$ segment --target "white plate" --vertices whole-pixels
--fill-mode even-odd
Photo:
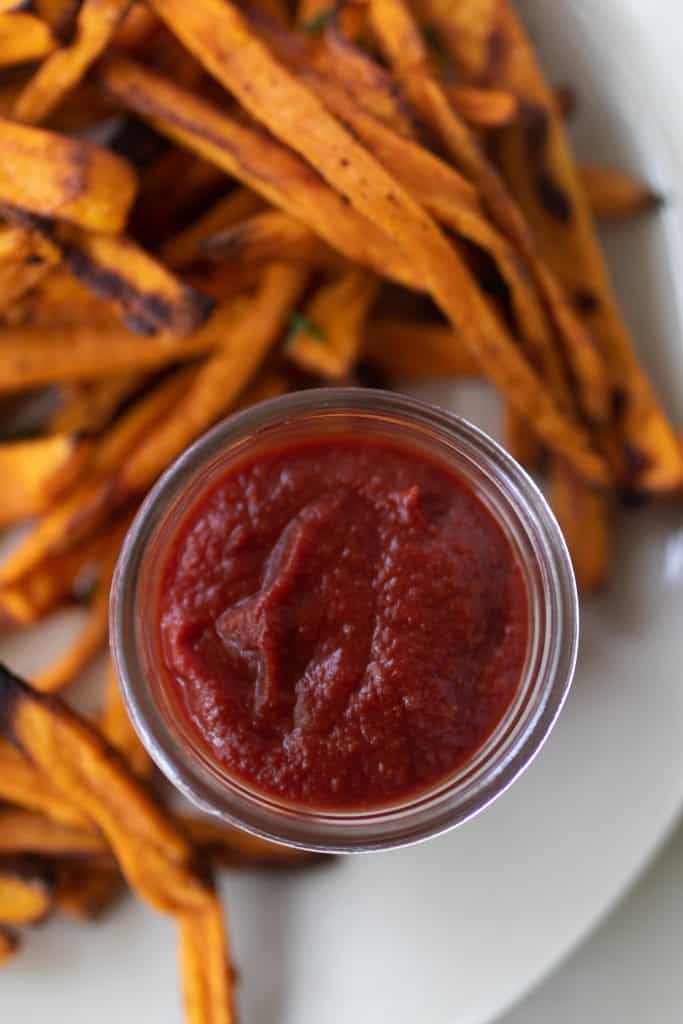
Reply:
[[[636,875],[669,828],[683,802],[683,532],[681,506],[631,512],[621,526],[616,570],[607,595],[585,606],[580,671],[569,702],[547,747],[522,780],[482,817],[447,837],[401,852],[347,859],[328,869],[290,878],[232,874],[224,882],[241,981],[244,1024],[361,1024],[391,1020],[393,1024],[482,1024],[523,993],[584,935]],[[672,411],[683,421],[683,355],[677,285],[682,227],[677,192],[683,169],[683,34],[675,0],[583,0],[527,0],[524,6],[557,80],[576,83],[584,106],[578,133],[582,152],[643,172],[671,198],[665,215],[613,231],[609,245],[620,293],[644,357]],[[0,1008],[2,1019],[110,1024],[124,1020],[171,1024],[181,1021],[171,926],[164,920],[130,901],[102,926],[83,927],[56,921],[29,934],[24,954],[1,973]],[[45,657],[48,633],[40,646],[15,641],[3,651],[15,666],[28,668]],[[449,405],[456,398],[448,387],[437,393]],[[479,409],[481,396],[468,396],[467,410]]]

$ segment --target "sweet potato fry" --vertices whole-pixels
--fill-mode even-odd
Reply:
[[[77,581],[84,573],[88,573],[96,564],[102,547],[101,535],[68,551],[39,563],[16,584],[0,589],[0,613],[5,621],[11,625],[28,626],[38,621],[74,594]]]
[[[188,1024],[229,1024],[235,1019],[232,1003],[232,970],[229,964],[222,910],[218,899],[216,895],[199,910],[182,912],[178,917],[181,973],[183,988],[183,1001]]]
[[[57,494],[72,485],[83,472],[90,456],[90,446],[71,434],[61,433],[38,439],[0,444],[0,477],[4,484],[4,493],[0,509],[0,526],[6,526],[25,518],[29,518],[42,514]]]
[[[553,318],[576,382],[581,406],[589,421],[598,424],[606,422],[610,412],[608,386],[603,364],[590,336],[564,296],[557,282],[539,256],[523,216],[497,173],[489,163],[475,138],[452,108],[440,83],[432,76],[420,32],[403,0],[373,0],[370,7],[373,27],[387,58],[394,68],[414,107],[458,166],[477,186],[494,220],[515,244],[527,264]]]
[[[48,25],[38,18],[28,13],[0,13],[0,68],[42,59],[55,49],[57,42]]]
[[[109,855],[104,854],[94,857],[65,859],[58,864],[56,874],[55,908],[61,913],[80,921],[97,919],[109,909],[123,892],[123,878],[114,859]]]
[[[267,210],[239,222],[200,242],[197,255],[210,259],[225,260],[236,262],[240,265],[260,265],[277,260],[289,263],[300,263],[308,266],[335,263],[335,253],[311,231],[308,226],[279,210]]]
[[[78,11],[74,41],[51,55],[40,67],[17,99],[14,110],[15,119],[28,123],[37,124],[45,119],[80,81],[108,44],[129,7],[131,0],[84,0]]]
[[[122,698],[115,667],[110,660],[108,671],[104,710],[100,720],[100,727],[103,735],[122,756],[131,772],[136,776],[143,779],[149,777],[153,768],[152,763],[131,722]]]
[[[0,923],[7,925],[24,925],[37,923],[49,915],[54,905],[54,871],[50,863],[34,856],[25,855],[20,857],[0,856]]]
[[[414,134],[415,124],[406,104],[390,74],[358,47],[350,45],[339,20],[345,17],[345,5],[340,5],[325,20],[321,33],[310,34],[308,39],[300,33],[285,32],[281,27],[261,18],[250,19],[254,29],[280,61],[301,77],[311,73],[343,86],[365,110],[400,134],[410,137]]]
[[[568,383],[559,352],[556,348],[551,325],[542,304],[514,247],[486,218],[471,184],[441,160],[409,139],[400,136],[358,107],[350,96],[333,84],[308,76],[306,80],[331,110],[345,122],[387,169],[391,171],[410,193],[443,225],[456,232],[459,237],[485,251],[494,262],[509,291],[518,329],[527,352],[533,363],[542,370],[552,389],[554,397],[566,408],[574,404],[567,401]]]
[[[364,356],[390,377],[397,378],[479,377],[481,373],[478,363],[449,326],[388,318],[382,318],[369,321],[366,327],[364,339]]]
[[[127,503],[132,495],[115,495],[112,481],[118,468],[135,446],[141,451],[146,447],[142,440],[154,434],[154,428],[170,409],[177,407],[180,398],[190,392],[195,373],[194,368],[184,368],[168,377],[116,421],[102,437],[93,453],[88,478],[53,507],[0,566],[0,587],[14,586],[25,579],[28,574],[38,571],[49,559],[71,550],[91,537],[96,530],[113,519],[117,511]]]
[[[96,830],[68,826],[55,821],[38,812],[8,807],[0,809],[0,854],[34,854],[43,857],[66,857],[85,856],[97,853],[106,853],[108,848],[102,836]]]
[[[263,208],[263,200],[249,189],[237,187],[226,196],[220,199],[203,215],[163,243],[159,249],[159,256],[167,266],[176,269],[189,265],[196,260],[201,243],[253,215]]]
[[[86,324],[45,327],[11,328],[3,332],[0,366],[0,393],[23,391],[44,385],[77,381],[107,379],[110,375],[136,371],[153,370],[168,364],[188,362],[215,348],[221,339],[213,327],[212,317],[204,327],[184,341],[177,342],[165,336],[141,340],[139,336],[128,331],[122,326],[98,325],[96,320]]]
[[[60,234],[66,267],[101,298],[113,300],[120,309],[126,324],[131,330],[148,335],[163,331],[173,336],[181,337],[190,333],[204,322],[210,313],[213,305],[209,298],[185,285],[150,255],[128,238],[88,233],[72,228],[62,228]]]
[[[43,813],[53,820],[66,825],[87,829],[92,827],[87,815],[83,813],[65,797],[46,774],[5,739],[0,738],[0,800]]]
[[[17,936],[12,932],[4,928],[0,928],[0,966],[11,960],[18,950],[19,946],[19,942]]]
[[[500,90],[490,89],[479,89],[472,87],[455,85],[446,88],[446,95],[453,106],[460,116],[473,125],[486,128],[503,126],[512,123],[518,116],[518,103],[516,98],[512,93]]]
[[[198,0],[189,8],[178,0],[153,0],[153,8],[214,76],[239,99],[240,103],[275,135],[307,158],[323,177],[347,196],[351,204],[397,243],[398,248],[409,255],[431,293],[452,320],[483,367],[519,411],[530,418],[550,446],[558,449],[588,478],[604,484],[608,477],[604,462],[592,450],[580,427],[561,413],[526,360],[494,320],[493,314],[470,280],[466,267],[430,218],[358,142],[325,110],[318,99],[280,65],[253,34],[235,7],[215,0]],[[303,123],[317,126],[314,133],[300,131]]]
[[[275,342],[307,281],[308,273],[303,267],[275,265],[265,272],[261,288],[245,308],[241,316],[235,319],[225,337],[225,343],[199,370],[193,384],[170,418],[132,453],[122,466],[115,485],[116,491],[124,495],[136,494],[148,487],[166,465],[180,453],[186,445],[228,410],[257,370],[268,350]]]
[[[110,555],[101,567],[95,595],[89,608],[84,622],[76,637],[64,652],[59,655],[51,664],[33,677],[32,684],[40,692],[53,693],[62,689],[74,681],[106,645],[108,633],[108,615],[110,587],[118,551],[118,546]]]
[[[212,161],[265,198],[308,225],[331,245],[349,258],[409,286],[421,287],[419,276],[386,235],[348,205],[304,162],[265,133],[231,118],[185,91],[129,61],[111,59],[104,62],[100,70],[101,79],[107,90],[121,103],[147,120],[162,133]]]
[[[317,374],[328,380],[339,380],[349,376],[362,348],[365,322],[380,287],[379,280],[361,268],[350,268],[324,284],[317,290],[306,307],[304,317],[290,322],[290,330],[286,343],[287,358],[303,370]]]
[[[145,789],[130,776],[113,750],[95,731],[57,699],[39,695],[6,670],[0,676],[0,721],[4,732],[22,747],[35,763],[50,771],[53,782],[74,803],[97,824],[108,841],[128,881],[145,901],[162,912],[177,915],[184,924],[190,918],[202,927],[202,945],[216,1003],[206,1021],[233,1022],[231,982],[222,917],[209,877],[195,868],[193,848],[168,816],[150,798]]]
[[[503,444],[507,451],[522,465],[529,470],[536,467],[540,453],[540,444],[529,422],[518,414],[509,404],[505,404],[503,412]]]
[[[98,433],[112,420],[118,410],[142,387],[144,376],[140,374],[126,373],[95,381],[72,385],[62,391],[63,402],[50,421],[50,430],[54,432],[75,432],[81,435]]]
[[[450,0],[427,0],[431,19],[436,19],[450,51],[468,82],[512,90],[521,100],[522,118],[503,131],[498,141],[500,160],[506,177],[531,226],[544,257],[586,319],[607,368],[612,393],[613,421],[603,442],[627,487],[644,492],[668,491],[679,486],[683,477],[683,462],[674,432],[637,360],[633,344],[618,309],[610,283],[606,265],[594,234],[589,206],[552,91],[547,84],[526,33],[508,1],[478,0],[467,3]],[[490,41],[496,39],[494,62]]]
[[[567,466],[559,460],[554,460],[550,467],[550,501],[563,533],[571,555],[578,587],[582,593],[592,593],[600,589],[606,581],[611,555],[611,504],[607,496],[586,486],[583,481],[579,481]]]
[[[620,170],[601,164],[590,163],[579,165],[580,180],[586,193],[592,213],[599,220],[614,222],[620,222],[631,218],[641,213],[657,209],[661,203],[661,197],[643,180]]]
[[[134,197],[137,185],[135,174],[127,163],[101,147],[87,140],[72,138],[0,119],[0,201],[42,217],[62,219],[100,232],[116,232],[122,229]]]

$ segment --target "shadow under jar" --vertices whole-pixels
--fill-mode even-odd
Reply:
[[[150,492],[126,539],[112,589],[111,644],[128,711],[153,760],[182,793],[202,808],[266,838],[328,853],[391,849],[436,835],[470,819],[506,790],[539,751],[558,716],[572,679],[578,644],[578,603],[570,560],[557,523],[533,481],[499,446],[472,425],[442,410],[400,395],[361,389],[325,389],[295,393],[248,409],[221,423],[181,456]]]

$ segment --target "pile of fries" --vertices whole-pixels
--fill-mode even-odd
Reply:
[[[38,0],[0,5],[0,391],[8,425],[37,392],[49,401],[34,431],[0,441],[0,526],[29,525],[0,568],[0,615],[5,628],[30,628],[70,601],[87,604],[83,628],[73,645],[26,685],[5,669],[0,677],[0,961],[14,955],[18,928],[56,911],[90,917],[109,905],[123,876],[140,898],[178,921],[186,1018],[196,1024],[233,1021],[232,972],[210,866],[227,863],[300,864],[306,856],[163,808],[153,795],[154,773],[126,717],[112,673],[98,721],[85,721],[54,694],[70,684],[106,645],[109,588],[117,555],[131,517],[156,477],[208,426],[241,406],[300,387],[430,376],[485,376],[504,399],[507,448],[530,469],[543,473],[583,591],[597,590],[608,576],[612,519],[621,497],[654,497],[682,490],[683,447],[643,371],[615,301],[593,220],[619,221],[657,206],[658,198],[645,184],[611,168],[576,164],[564,125],[573,105],[571,92],[549,86],[509,0],[359,0],[330,8],[328,0],[261,0],[242,8],[226,0]]]

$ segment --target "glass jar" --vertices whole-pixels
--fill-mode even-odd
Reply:
[[[297,392],[247,409],[220,423],[185,452],[152,489],[136,517],[123,546],[112,589],[110,641],[126,705],[144,746],[164,774],[190,801],[230,823],[269,839],[308,849],[339,853],[388,849],[422,840],[463,824],[500,796],[532,761],[546,739],[564,703],[575,668],[578,639],[578,599],[570,560],[561,532],[543,496],[526,472],[497,444],[471,424],[443,410],[399,394],[348,387]],[[379,809],[319,811],[264,794],[233,777],[200,746],[184,716],[174,714],[158,644],[155,597],[166,553],[180,522],[206,490],[234,464],[272,447],[309,438],[353,434],[398,442],[450,467],[464,479],[494,516],[512,545],[525,579],[529,604],[529,625],[526,658],[517,693],[492,735],[465,765],[427,791]]]

